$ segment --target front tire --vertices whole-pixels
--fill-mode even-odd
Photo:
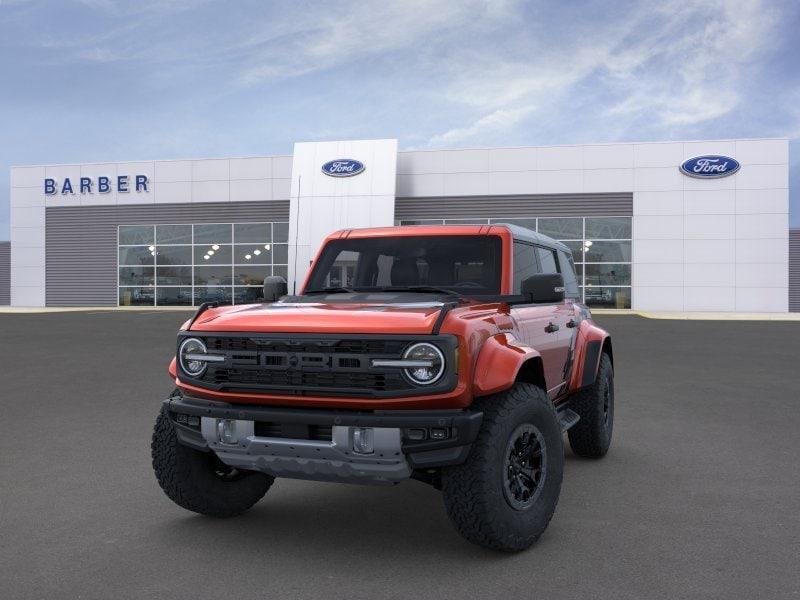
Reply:
[[[571,448],[576,455],[589,458],[601,458],[607,453],[611,443],[613,429],[614,411],[614,380],[613,367],[608,354],[602,352],[596,380],[592,385],[577,393],[571,401],[570,406],[580,417],[579,422],[569,429],[568,435]]]
[[[217,517],[229,517],[237,515],[249,509],[264,496],[274,481],[273,477],[261,473],[237,470],[222,463],[213,451],[203,452],[188,447],[178,442],[174,425],[165,409],[161,410],[156,422],[151,445],[153,467],[159,484],[168,497],[179,506],[200,514]]]
[[[545,392],[532,384],[517,383],[510,389],[498,394],[477,400],[473,406],[484,413],[481,430],[465,463],[443,469],[442,487],[444,502],[448,515],[462,536],[475,544],[503,551],[521,551],[531,546],[546,529],[554,513],[559,498],[564,462],[561,429],[554,409]]]

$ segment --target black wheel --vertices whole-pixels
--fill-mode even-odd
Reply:
[[[156,421],[151,446],[153,466],[157,480],[168,497],[174,502],[185,509],[202,514],[217,517],[228,517],[238,515],[251,507],[264,496],[274,481],[273,477],[260,473],[235,469],[221,462],[213,452],[201,452],[180,444],[177,439],[174,425],[163,408]]]
[[[570,445],[574,453],[582,457],[597,458],[604,456],[610,447],[613,429],[614,411],[614,391],[613,368],[609,355],[604,352],[601,356],[597,377],[594,383],[574,396],[569,407],[576,412],[580,418],[579,422],[568,430],[568,434]]]
[[[530,384],[518,383],[507,391],[477,400],[473,406],[484,413],[481,430],[468,458],[463,464],[443,469],[442,478],[443,498],[448,515],[460,533],[468,540],[479,545],[506,551],[519,551],[528,548],[540,537],[552,518],[559,498],[564,460],[561,430],[554,408],[543,390]]]

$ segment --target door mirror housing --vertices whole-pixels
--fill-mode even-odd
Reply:
[[[263,289],[265,302],[274,302],[278,300],[282,297],[288,294],[287,282],[283,277],[277,276],[267,276],[264,280]]]
[[[565,293],[564,280],[562,274],[556,273],[549,273],[547,274],[535,274],[523,280],[521,284],[521,291],[522,295],[530,297],[532,303],[555,303],[562,302],[565,297]]]

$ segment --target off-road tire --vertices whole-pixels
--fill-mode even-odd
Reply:
[[[476,544],[498,550],[513,552],[527,549],[541,536],[552,518],[559,498],[564,462],[562,434],[557,416],[552,404],[543,390],[528,383],[516,383],[511,389],[476,400],[473,407],[484,412],[481,429],[466,461],[462,464],[443,469],[442,478],[443,499],[448,516],[462,536]],[[507,447],[515,431],[527,424],[533,425],[541,434],[546,452],[541,488],[531,505],[523,509],[514,508],[507,498],[505,474]]]
[[[188,510],[205,515],[217,517],[229,517],[237,515],[249,509],[264,496],[274,481],[273,477],[260,473],[249,471],[239,472],[238,477],[231,480],[223,480],[214,471],[221,466],[213,452],[204,452],[192,449],[178,442],[174,425],[167,413],[166,409],[162,409],[155,424],[151,447],[153,468],[159,484],[169,498],[178,505]]]
[[[610,447],[613,429],[614,407],[614,392],[613,367],[608,353],[602,353],[597,376],[594,383],[576,394],[570,402],[570,408],[578,414],[580,418],[579,422],[569,429],[568,434],[571,449],[578,456],[590,458],[599,458],[605,455]],[[609,405],[605,407],[607,399]]]

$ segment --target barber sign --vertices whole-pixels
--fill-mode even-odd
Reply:
[[[348,177],[357,175],[364,171],[365,167],[363,163],[357,160],[351,159],[337,159],[325,163],[322,167],[322,172],[331,177]]]
[[[740,163],[736,160],[730,157],[719,155],[705,155],[688,159],[681,164],[680,168],[681,172],[688,176],[699,178],[719,178],[731,175],[740,169]]]

